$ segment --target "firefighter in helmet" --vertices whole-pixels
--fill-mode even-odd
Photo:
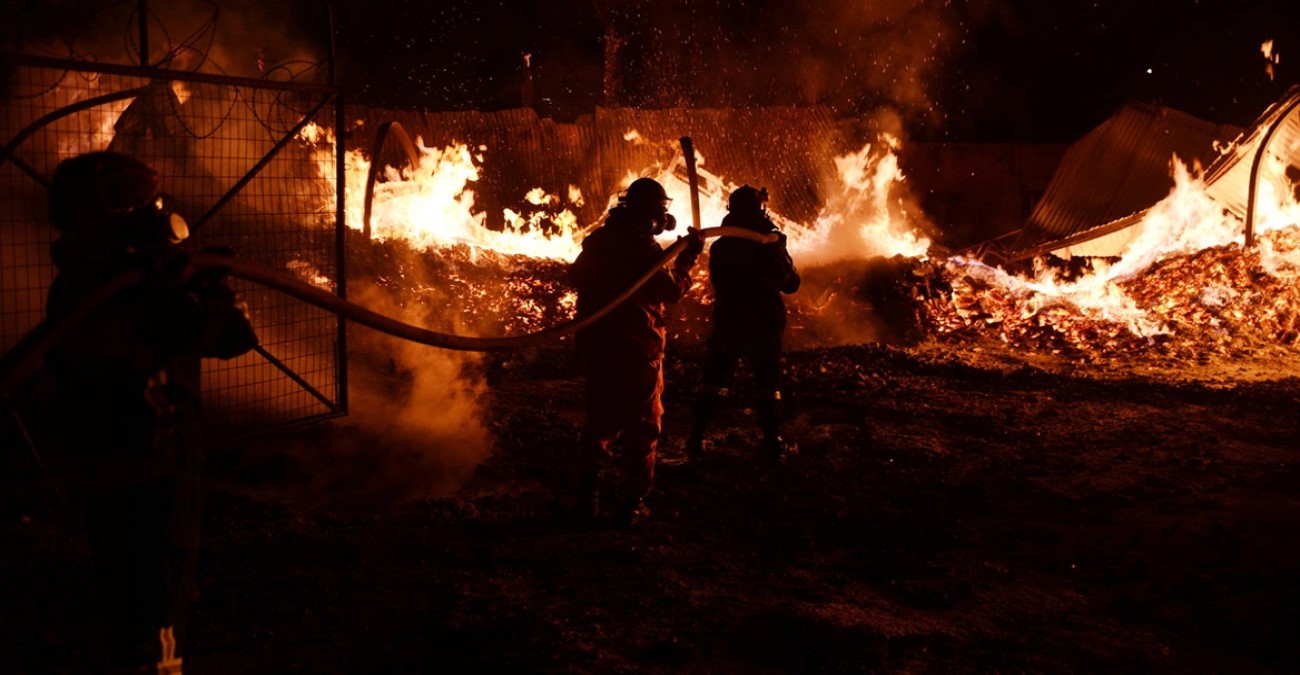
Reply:
[[[587,420],[580,438],[579,509],[589,520],[601,515],[629,525],[649,515],[643,501],[653,484],[656,448],[661,431],[664,350],[666,337],[663,306],[678,301],[690,287],[690,271],[704,247],[698,231],[690,231],[691,245],[676,258],[671,269],[661,269],[627,301],[576,335],[576,347],[585,367]],[[583,240],[581,252],[571,266],[570,279],[578,294],[577,317],[581,319],[598,311],[659,262],[664,251],[654,237],[675,227],[675,220],[668,210],[670,200],[661,184],[650,178],[641,178],[630,184],[602,225]],[[602,470],[615,461],[621,481],[615,493],[599,498]],[[614,447],[615,441],[622,441],[618,452]]]
[[[162,208],[158,174],[141,162],[119,153],[95,152],[65,160],[55,169],[50,192],[51,221],[60,235],[50,250],[58,272],[47,299],[48,321],[67,320],[100,286],[128,271],[143,271],[144,279],[83,314],[80,325],[50,350],[45,359],[56,383],[56,413],[70,420],[58,428],[62,453],[80,479],[73,485],[94,557],[98,612],[103,624],[102,654],[107,672],[180,673],[187,607],[195,593],[194,569],[198,540],[198,473],[201,457],[197,434],[199,358],[230,358],[256,347],[257,339],[241,303],[225,283],[223,271],[192,272],[177,245],[189,235],[183,218]]]
[[[763,234],[776,234],[775,243],[761,243],[738,237],[721,237],[710,247],[709,264],[710,280],[715,294],[712,332],[708,341],[702,388],[694,405],[692,430],[686,445],[687,457],[698,458],[703,450],[705,433],[716,407],[727,394],[740,359],[745,359],[753,372],[756,396],[755,408],[763,435],[764,454],[770,458],[779,458],[791,449],[781,435],[781,352],[787,313],[782,295],[797,292],[801,279],[787,250],[785,237],[766,213],[767,190],[744,185],[731,192],[723,226],[742,228]]]

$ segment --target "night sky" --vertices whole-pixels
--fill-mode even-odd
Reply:
[[[434,109],[495,109],[517,107],[524,99],[523,53],[531,57],[533,102],[540,113],[565,122],[600,105],[705,107],[826,104],[838,115],[877,119],[916,140],[987,141],[1070,141],[1102,121],[1126,100],[1161,103],[1216,122],[1247,124],[1300,78],[1300,4],[1292,0],[1078,1],[1011,0],[932,2],[911,0],[803,2],[748,0],[540,0],[445,0],[438,3],[374,1],[341,3],[336,9],[343,76],[361,99],[380,105]],[[603,68],[605,36],[619,39],[614,86],[608,88]],[[1261,45],[1271,38],[1278,57],[1271,80]]]
[[[1127,100],[1165,104],[1214,122],[1247,125],[1300,79],[1300,2],[1294,0],[631,0],[185,0],[155,1],[149,4],[172,25],[169,35],[155,27],[155,42],[183,40],[210,20],[219,27],[211,51],[226,72],[257,76],[255,62],[320,61],[328,51],[328,6],[333,11],[340,80],[351,101],[386,107],[437,110],[492,110],[519,107],[529,98],[541,115],[568,122],[598,106],[711,107],[824,104],[842,119],[862,120],[861,128],[890,130],[912,141],[1072,141],[1103,121]],[[136,0],[6,0],[2,36],[7,44],[76,36],[85,50],[101,55],[130,42],[128,14]],[[1260,45],[1274,41],[1273,78]],[[525,53],[531,64],[531,94],[526,86]],[[192,44],[209,47],[202,32]]]

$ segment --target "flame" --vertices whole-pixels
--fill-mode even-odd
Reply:
[[[569,185],[567,190],[570,203],[579,208],[585,206],[586,201],[579,187],[573,185]]]
[[[1300,206],[1281,159],[1270,154],[1260,187],[1255,218],[1260,247],[1244,257],[1240,248],[1242,221],[1210,197],[1199,169],[1171,160],[1174,187],[1166,198],[1144,213],[1121,256],[1071,279],[1040,261],[1029,274],[1018,275],[966,258],[926,261],[930,242],[920,233],[925,215],[912,206],[897,157],[898,139],[883,135],[877,141],[834,159],[837,173],[824,208],[810,223],[796,222],[782,215],[777,203],[768,214],[787,235],[791,253],[802,268],[877,257],[916,259],[913,276],[944,275],[945,281],[911,297],[926,303],[925,315],[935,333],[953,337],[990,333],[1011,344],[1064,350],[1132,350],[1209,340],[1221,345],[1258,313],[1278,339],[1300,339],[1300,322],[1279,290],[1272,305],[1262,306],[1250,279],[1263,275],[1290,289],[1300,277]],[[504,230],[491,231],[473,196],[484,158],[461,143],[431,149],[417,139],[421,159],[415,167],[384,167],[384,181],[376,186],[371,235],[378,241],[399,241],[421,250],[467,251],[470,262],[490,261],[496,272],[454,268],[438,271],[442,291],[399,275],[379,279],[384,285],[425,298],[450,298],[465,324],[483,327],[492,321],[507,334],[539,329],[572,315],[575,297],[562,281],[564,264],[578,255],[582,231],[594,224],[578,222],[573,210],[584,202],[581,191],[571,184],[557,196],[537,187],[518,197],[518,208],[503,212]],[[684,157],[672,151],[670,162],[625,172],[623,186],[644,175],[664,185],[680,222],[689,222],[690,192]],[[708,169],[705,158],[697,153],[696,163],[702,226],[717,225],[725,217],[727,197],[738,185]],[[348,225],[361,229],[364,181],[371,164],[358,152],[347,153]],[[821,310],[852,298],[854,289],[847,286],[796,302],[795,317],[818,322]],[[332,133],[309,125],[301,139],[316,148],[322,179],[333,179]],[[704,272],[697,268],[694,295],[705,294]],[[628,142],[650,144],[637,130],[628,130]],[[498,254],[532,258],[525,266],[500,258]],[[682,235],[684,227],[663,235],[666,241]],[[1219,271],[1219,275],[1192,275],[1203,268]]]
[[[576,216],[567,208],[553,214],[549,210],[563,200],[537,187],[523,196],[524,201],[541,209],[525,213],[504,208],[505,231],[494,231],[486,226],[486,213],[477,209],[472,184],[479,179],[482,156],[471,153],[468,145],[457,143],[440,149],[427,147],[419,136],[414,140],[419,153],[418,166],[383,167],[382,179],[374,187],[371,215],[371,236],[378,241],[403,240],[420,249],[441,249],[466,245],[474,255],[489,253],[570,260],[580,251]],[[347,226],[359,230],[364,228],[365,191],[371,163],[359,150],[348,151],[345,159]],[[317,169],[322,179],[333,183],[333,133],[312,123],[301,131],[298,138],[316,149]]]
[[[114,137],[116,121],[132,102],[129,98],[92,107],[55,123],[58,159],[60,160],[86,153],[105,149]],[[56,110],[101,94],[104,84],[98,74],[87,74],[77,78],[68,78],[41,94],[47,98],[50,106]]]
[[[1274,41],[1270,39],[1264,42],[1261,46],[1261,51],[1266,61],[1266,72],[1270,80],[1273,81],[1275,76],[1275,70],[1274,66],[1279,63],[1279,55],[1273,51]]]
[[[472,155],[466,145],[456,144],[440,149],[428,147],[417,137],[420,159],[418,167],[384,167],[383,181],[376,184],[371,215],[372,236],[379,240],[402,239],[421,249],[466,245],[478,251],[572,261],[580,250],[580,233],[591,224],[579,223],[571,208],[585,205],[581,189],[569,184],[565,198],[534,187],[521,200],[535,209],[520,211],[504,208],[505,231],[487,229],[485,213],[476,209],[473,183],[479,179],[482,155]],[[816,264],[882,255],[924,256],[930,241],[916,232],[915,217],[902,208],[898,195],[904,180],[896,154],[900,142],[892,136],[882,136],[880,141],[835,159],[838,179],[821,214],[810,224],[797,223],[779,214],[779,205],[768,214],[787,235],[791,252],[801,263]],[[625,172],[622,186],[644,176],[654,177],[666,188],[680,222],[689,222],[691,198],[684,157],[675,152],[672,162]],[[702,227],[719,224],[727,214],[727,198],[739,185],[705,169],[705,157],[695,152]],[[348,224],[355,229],[363,228],[365,183],[371,162],[358,151],[349,151],[346,160]],[[332,133],[311,123],[298,135],[303,142],[316,147],[321,178],[333,179]],[[629,142],[642,144],[648,141],[633,128],[623,135]],[[683,234],[681,228],[663,235],[665,242]],[[608,207],[616,205],[617,195],[611,195]]]
[[[187,83],[179,80],[174,80],[170,82],[171,88],[176,97],[178,104],[184,105],[191,96],[191,92]]]
[[[791,252],[808,262],[824,263],[875,256],[901,255],[924,258],[931,242],[917,231],[918,224],[902,205],[898,194],[905,179],[895,153],[901,143],[891,135],[883,135],[878,145],[867,144],[857,152],[835,158],[839,182],[814,226],[801,237],[792,240]]]
[[[904,178],[895,153],[900,144],[896,138],[884,134],[877,145],[868,144],[859,150],[836,158],[837,182],[829,187],[827,204],[812,223],[800,223],[781,215],[779,204],[769,208],[768,215],[786,235],[790,253],[800,265],[820,265],[839,261],[898,255],[924,257],[931,242],[917,231],[918,221],[900,205]],[[701,222],[704,227],[720,224],[727,213],[727,198],[739,185],[705,169],[706,159],[697,149],[695,153]],[[662,184],[673,202],[674,215],[690,212],[690,187],[683,156],[678,155],[667,165],[625,174],[622,184],[626,185],[643,176],[652,177]],[[679,230],[663,235],[667,241],[679,235]],[[639,132],[631,131],[626,137],[641,140]]]
[[[298,278],[304,282],[325,290],[333,290],[334,282],[330,277],[324,275],[313,265],[306,261],[296,259],[286,262],[286,268]]]
[[[576,298],[563,281],[563,266],[578,256],[582,234],[597,223],[580,223],[574,212],[586,202],[581,190],[571,183],[558,195],[536,187],[519,196],[516,207],[503,210],[504,229],[493,231],[475,200],[474,187],[483,166],[483,147],[475,154],[464,144],[454,143],[442,149],[428,147],[417,138],[420,156],[417,166],[383,167],[383,180],[376,184],[371,215],[371,235],[382,258],[398,252],[386,244],[399,243],[417,251],[437,251],[418,262],[398,273],[381,272],[376,281],[393,292],[447,308],[465,325],[485,333],[512,334],[545,327],[572,316]],[[800,267],[826,262],[895,255],[923,256],[930,242],[915,232],[920,214],[905,207],[906,185],[895,153],[900,144],[894,137],[882,136],[878,141],[836,159],[837,177],[824,189],[829,196],[824,210],[810,222],[797,222],[781,214],[779,203],[768,214],[786,235],[790,250]],[[664,244],[683,234],[690,219],[691,195],[686,163],[676,140],[659,142],[659,156],[672,159],[625,173],[620,183],[624,187],[643,175],[658,179],[673,200],[671,211],[683,225],[663,235]],[[718,226],[727,214],[727,199],[739,185],[709,170],[704,156],[696,153],[696,169],[702,227]],[[365,181],[371,168],[370,159],[353,150],[345,158],[347,221],[351,229],[363,229]],[[298,138],[313,151],[321,179],[329,185],[322,211],[333,209],[334,138],[330,130],[309,123]],[[708,288],[706,267],[696,267],[691,295],[703,303]],[[629,144],[655,145],[634,128],[624,135]],[[609,196],[608,207],[616,205],[618,194]]]
[[[1056,270],[1037,263],[1034,275],[1015,276],[973,260],[954,258],[947,261],[947,272],[953,280],[952,304],[938,309],[935,319],[941,333],[991,329],[1006,342],[1097,350],[1150,346],[1159,339],[1192,350],[1200,339],[1226,350],[1234,335],[1250,332],[1249,324],[1260,314],[1275,317],[1257,328],[1294,341],[1296,333],[1286,290],[1269,300],[1259,290],[1271,283],[1282,289],[1294,287],[1300,275],[1300,211],[1295,190],[1286,182],[1277,157],[1270,157],[1274,171],[1264,171],[1258,198],[1257,230],[1261,236],[1258,251],[1243,252],[1240,243],[1245,224],[1208,195],[1204,181],[1175,158],[1172,164],[1175,185],[1168,196],[1145,213],[1128,245],[1113,264],[1099,264],[1076,280],[1063,281]]]

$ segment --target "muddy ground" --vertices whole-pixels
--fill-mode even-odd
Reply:
[[[1189,364],[1131,359],[1082,366],[1059,358],[1010,353],[997,345],[922,345],[910,348],[867,346],[790,353],[788,433],[799,453],[775,466],[756,460],[754,419],[740,404],[722,413],[703,461],[684,464],[680,452],[699,352],[674,350],[669,359],[665,442],[649,522],[635,530],[578,527],[564,515],[581,413],[581,385],[561,353],[537,354],[493,372],[489,409],[496,450],[451,496],[421,496],[419,477],[395,478],[386,463],[406,451],[340,422],[286,431],[222,449],[211,458],[200,584],[186,673],[924,673],[1283,673],[1300,671],[1300,382],[1294,349],[1231,362]],[[68,672],[78,653],[79,605],[88,592],[85,547],[52,500],[28,497],[5,505],[0,673]],[[336,449],[373,446],[371,461]]]

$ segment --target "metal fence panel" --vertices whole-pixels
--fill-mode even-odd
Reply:
[[[228,246],[243,258],[286,271],[333,291],[340,287],[340,217],[335,200],[333,154],[328,144],[308,144],[300,136],[316,127],[333,128],[339,102],[336,92],[326,87],[291,86],[154,70],[74,64],[55,65],[42,60],[12,67],[6,75],[0,137],[6,145],[0,160],[0,350],[7,351],[43,319],[46,291],[54,275],[48,252],[55,233],[48,223],[48,181],[59,161],[88,151],[113,150],[145,160],[160,173],[167,205],[190,221],[192,236],[185,246],[193,251],[209,245]],[[205,416],[219,433],[236,433],[345,412],[340,322],[334,315],[278,293],[232,279],[249,304],[262,350],[231,360],[205,362],[203,388]]]

